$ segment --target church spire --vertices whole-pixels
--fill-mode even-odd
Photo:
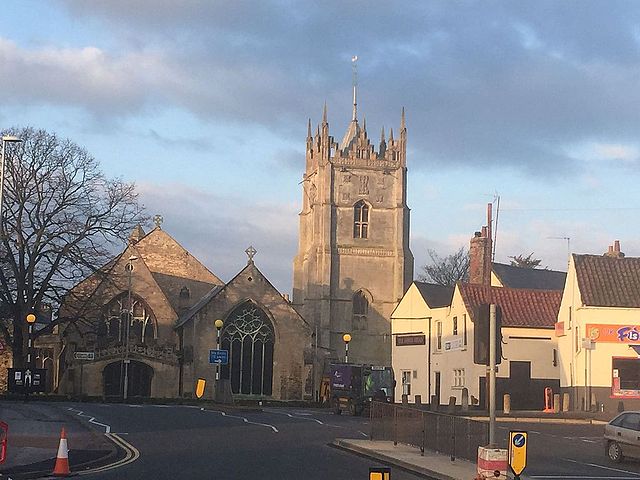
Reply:
[[[323,110],[322,121],[323,125],[327,124],[327,106],[326,99],[324,103]]]
[[[353,71],[352,75],[353,85],[353,108],[352,121],[357,123],[357,62],[358,58],[357,55],[352,57],[352,67]]]
[[[394,139],[393,132],[393,128],[391,128],[390,131],[389,139],[390,143],[393,143]]]
[[[385,134],[384,125],[381,130],[381,137],[380,144],[385,143]]]
[[[308,122],[308,126],[307,139],[311,139],[312,137],[312,131],[311,120],[309,117]]]
[[[402,134],[402,131],[406,130],[405,115],[405,110],[403,106],[402,109],[401,118],[400,129]]]

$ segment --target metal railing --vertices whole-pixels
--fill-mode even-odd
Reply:
[[[478,446],[488,445],[489,435],[489,426],[487,422],[477,421],[462,417],[427,411],[400,405],[377,402],[373,402],[370,410],[371,428],[371,439],[392,441],[396,444],[401,443],[417,447],[423,455],[426,449],[449,455],[453,461],[458,456],[473,461],[477,459]]]

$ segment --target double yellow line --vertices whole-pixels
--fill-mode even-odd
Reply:
[[[117,434],[113,433],[105,433],[105,436],[115,444],[125,451],[125,457],[113,463],[92,469],[81,471],[83,472],[78,472],[78,475],[84,475],[107,471],[121,467],[134,462],[140,457],[140,453],[138,449],[129,443]]]

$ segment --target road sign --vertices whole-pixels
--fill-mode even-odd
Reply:
[[[74,359],[79,360],[86,360],[91,361],[95,359],[95,353],[93,352],[89,352],[78,351],[74,352]]]
[[[200,377],[197,381],[196,385],[195,394],[198,399],[202,397],[204,394],[206,384],[206,380]]]
[[[209,350],[209,363],[211,364],[228,365],[228,350]]]
[[[527,461],[527,453],[528,433],[524,431],[510,431],[509,438],[510,439],[509,446],[509,465],[515,476],[519,479],[519,475],[523,472],[526,467]]]
[[[8,391],[12,393],[31,393],[44,392],[46,385],[46,369],[27,369],[8,368]]]

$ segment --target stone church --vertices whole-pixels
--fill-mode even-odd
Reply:
[[[63,349],[59,364],[59,393],[80,394],[122,399],[126,387],[127,397],[193,397],[197,378],[208,380],[204,398],[214,397],[216,366],[209,363],[209,350],[216,349],[218,331],[214,322],[220,318],[225,323],[220,332],[221,347],[229,351],[229,364],[221,369],[221,378],[229,385],[234,396],[246,398],[302,399],[310,384],[311,365],[303,358],[311,345],[311,328],[286,299],[273,286],[253,262],[254,249],[247,249],[249,259],[246,266],[229,282],[224,283],[164,231],[157,227],[146,235],[139,226],[133,233],[126,249],[100,271],[86,279],[71,290],[59,314],[69,320],[61,330]]]
[[[387,139],[383,128],[377,151],[369,138],[365,121],[360,125],[357,116],[356,86],[353,92],[353,115],[342,141],[338,143],[330,133],[325,104],[322,120],[314,136],[309,123],[306,145],[306,168],[302,178],[303,200],[300,215],[299,245],[293,268],[293,304],[317,333],[318,350],[317,360],[321,367],[330,359],[344,359],[343,335],[348,332],[352,338],[349,348],[349,362],[391,365],[391,340],[390,315],[413,280],[413,256],[409,248],[409,210],[406,200],[407,171],[406,162],[407,133],[403,108],[398,138],[390,131]]]

